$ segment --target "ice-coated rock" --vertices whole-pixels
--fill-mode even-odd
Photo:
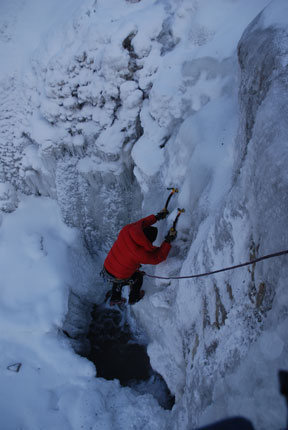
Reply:
[[[13,185],[7,182],[5,183],[0,183],[0,210],[4,212],[11,212],[15,210],[18,205],[18,199],[17,192],[13,186]]]
[[[78,251],[69,243],[70,266],[62,276],[73,273],[69,293],[59,294],[68,283],[57,281],[53,297],[33,309],[47,332],[55,330],[52,322],[63,323],[66,331],[78,338],[74,346],[79,352],[88,326],[91,302],[103,302],[104,287],[98,273],[106,253],[124,224],[162,209],[167,196],[166,187],[178,186],[181,192],[170,201],[170,216],[159,225],[159,244],[171,225],[178,206],[186,209],[178,224],[178,235],[167,261],[148,272],[167,277],[200,273],[243,262],[261,255],[287,248],[287,18],[287,6],[284,0],[160,1],[84,0],[73,19],[64,19],[60,29],[48,33],[31,59],[32,69],[26,74],[9,73],[0,83],[0,181],[0,210],[10,212],[16,208],[22,193],[57,199],[63,220],[81,232]],[[82,379],[72,390],[57,387],[49,394],[50,404],[61,409],[71,429],[94,424],[100,428],[127,428],[127,415],[140,428],[186,430],[210,420],[223,418],[219,414],[241,413],[252,419],[259,428],[281,428],[284,414],[271,382],[287,354],[287,342],[283,335],[287,321],[287,260],[283,257],[209,278],[164,281],[144,279],[145,299],[132,311],[150,339],[148,349],[152,366],[164,377],[172,393],[176,395],[176,404],[168,419],[149,396],[138,398],[132,392],[101,380],[92,383],[93,372],[87,364],[89,381]],[[24,259],[37,272],[37,264],[43,264],[51,276],[49,261],[57,266],[57,251],[47,253],[46,243],[53,234],[36,231],[21,233]],[[4,14],[0,24],[0,43],[12,43],[12,22],[6,27]],[[13,307],[16,296],[5,283],[5,299]],[[31,288],[28,276],[31,270],[23,270],[26,286]],[[56,242],[66,256],[66,247],[59,238]],[[22,298],[32,307],[25,290]],[[21,307],[21,318],[25,319],[26,307]],[[29,326],[32,331],[34,322],[32,312]],[[56,369],[58,359],[49,358]],[[70,310],[63,321],[63,308]],[[21,3],[15,0],[12,13]],[[82,362],[74,367],[82,369]]]

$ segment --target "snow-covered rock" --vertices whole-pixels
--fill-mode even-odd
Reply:
[[[15,189],[12,184],[8,183],[0,183],[0,210],[4,212],[13,212],[16,208],[18,204],[18,200],[17,193]]]
[[[0,134],[1,284],[1,385],[5,390],[5,401],[1,406],[1,415],[7,428],[96,428],[111,429],[136,428],[185,430],[232,415],[242,415],[252,420],[257,428],[277,429],[284,425],[285,412],[277,391],[277,369],[287,367],[287,265],[285,256],[235,271],[195,280],[144,280],[145,298],[132,311],[150,339],[148,351],[153,368],[164,377],[177,402],[171,412],[163,411],[151,395],[141,395],[116,383],[94,378],[95,370],[89,362],[74,353],[61,328],[82,338],[89,324],[90,304],[103,301],[105,289],[98,275],[104,256],[123,225],[162,208],[166,195],[166,187],[178,185],[180,192],[170,203],[171,215],[159,227],[159,236],[163,237],[175,216],[177,207],[186,207],[178,225],[178,236],[167,261],[156,268],[154,273],[165,277],[199,273],[243,262],[255,257],[287,248],[287,15],[285,0],[194,0],[104,0],[66,1],[12,0],[10,6],[0,4],[0,50],[4,64],[0,77]],[[23,363],[19,373],[9,373],[8,366],[17,361]],[[21,391],[29,380],[28,395],[22,398]],[[81,344],[76,342],[73,347],[81,353]],[[26,410],[35,412],[27,417]]]

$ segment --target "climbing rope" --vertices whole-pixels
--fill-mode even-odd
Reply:
[[[180,279],[197,278],[207,276],[218,273],[243,267],[245,266],[252,265],[261,261],[272,258],[281,256],[287,254],[288,254],[288,250],[284,250],[276,253],[270,254],[251,260],[251,261],[240,264],[228,267],[213,271],[199,274],[183,276],[177,276],[167,277],[159,276],[148,274],[146,272],[142,272],[145,273],[143,274],[151,278],[164,279]]]

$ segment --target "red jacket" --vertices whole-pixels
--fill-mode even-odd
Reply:
[[[155,215],[151,215],[134,223],[126,225],[120,232],[117,239],[113,245],[105,260],[104,265],[105,269],[111,274],[117,278],[123,279],[130,278],[140,266],[142,264],[158,264],[166,259],[171,248],[170,244],[164,241],[160,247],[154,247],[144,233],[142,229],[157,222]]]

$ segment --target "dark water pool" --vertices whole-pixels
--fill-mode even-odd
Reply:
[[[90,351],[86,357],[95,364],[97,371],[97,376],[102,377],[108,380],[118,379],[122,386],[129,386],[143,394],[149,392],[157,399],[160,405],[166,409],[171,409],[175,401],[162,377],[152,369],[145,344],[140,344],[133,334],[128,323],[125,320],[125,312],[116,309],[103,306],[95,306],[92,313],[92,320],[88,334],[88,338],[90,345]]]

